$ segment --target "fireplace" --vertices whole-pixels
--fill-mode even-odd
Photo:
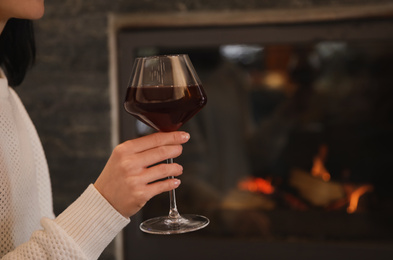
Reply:
[[[393,255],[393,196],[390,171],[393,154],[393,105],[390,99],[393,95],[393,21],[388,14],[390,9],[355,13],[349,12],[337,18],[329,9],[305,12],[261,12],[227,13],[219,15],[209,14],[112,16],[112,45],[116,49],[112,59],[115,112],[115,121],[119,131],[115,143],[146,134],[153,131],[125,113],[122,104],[133,60],[137,56],[174,53],[188,53],[202,81],[208,96],[208,105],[182,128],[191,133],[192,139],[184,148],[184,154],[175,160],[184,166],[182,185],[177,191],[179,213],[198,213],[209,217],[212,223],[205,229],[194,233],[171,236],[144,235],[137,227],[143,219],[168,214],[168,193],[152,199],[125,230],[123,246],[124,259],[290,259],[390,259]]]

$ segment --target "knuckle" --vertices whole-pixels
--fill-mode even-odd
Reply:
[[[118,164],[119,169],[121,173],[123,173],[128,172],[129,168],[129,166],[127,162],[125,161],[120,161]]]
[[[160,156],[160,157],[164,158],[168,156],[169,155],[170,155],[169,151],[167,150],[169,150],[167,146],[159,146],[157,149],[157,151]]]
[[[181,135],[177,132],[163,133],[165,132],[160,132],[152,134],[153,142],[154,142],[156,146],[158,146],[166,144],[173,144],[180,143],[181,141]]]
[[[182,154],[183,150],[183,146],[181,145],[176,145],[175,148],[177,149],[174,149],[174,156],[176,157]]]
[[[158,147],[158,151],[159,155],[163,158],[172,158],[177,157],[180,155],[181,155],[183,149],[182,145],[171,145],[167,146],[162,146]]]
[[[131,200],[135,202],[136,205],[141,205],[143,206],[150,198],[148,194],[145,189],[141,188],[139,183],[130,181],[132,182],[129,183],[129,189],[133,191],[132,193]]]
[[[116,156],[120,157],[124,154],[126,150],[125,143],[122,143],[118,145],[113,149],[113,154]]]
[[[146,192],[141,191],[137,196],[138,199],[141,205],[143,205],[148,201],[149,201],[150,198]]]
[[[172,139],[173,143],[178,143],[180,139],[179,133],[175,132],[173,133],[172,134]]]
[[[169,191],[173,189],[173,185],[171,181],[168,181],[166,184],[166,188],[167,190],[165,191]]]
[[[160,164],[159,166],[158,164],[158,169],[164,176],[169,174],[170,172],[170,165],[168,164]]]
[[[156,146],[160,146],[162,143],[162,133],[158,132],[160,133],[156,133],[152,134],[153,141]]]
[[[139,202],[137,203],[144,203],[144,195],[142,191],[137,191],[132,195],[134,195],[134,199],[137,201]]]
[[[179,164],[173,163],[175,164],[161,164],[156,167],[158,167],[157,169],[160,173],[160,178],[172,176],[177,176],[182,174],[183,172],[183,168]]]
[[[171,189],[170,190],[170,185],[168,180],[164,181],[161,181],[157,186],[155,192],[155,194],[160,194],[164,192],[170,191]]]

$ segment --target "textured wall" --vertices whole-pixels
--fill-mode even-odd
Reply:
[[[164,0],[52,0],[46,2],[46,12],[45,17],[35,23],[38,53],[37,64],[28,75],[24,84],[18,90],[40,134],[47,156],[52,178],[54,198],[55,214],[59,213],[77,197],[99,174],[111,152],[110,135],[110,118],[107,31],[107,16],[109,12],[119,13],[124,12],[183,12],[199,10],[218,10],[241,9],[272,8],[286,7],[299,8],[315,5],[332,5],[343,4],[347,5],[370,2],[387,2],[392,0],[330,0],[326,1],[310,0],[215,0]],[[106,250],[102,259],[113,259],[112,246]]]

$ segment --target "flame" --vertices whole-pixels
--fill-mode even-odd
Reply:
[[[314,177],[318,177],[325,181],[329,181],[331,177],[330,173],[327,170],[324,165],[324,163],[326,159],[328,151],[328,147],[326,145],[322,144],[319,148],[318,154],[314,157],[312,169],[311,167],[311,173]]]
[[[249,178],[239,182],[238,187],[241,190],[246,190],[252,192],[260,192],[266,194],[271,194],[274,192],[274,188],[271,183],[272,182],[259,177],[257,178]]]
[[[373,186],[369,185],[362,185],[350,193],[349,198],[349,205],[347,208],[347,213],[352,214],[350,213],[354,213],[357,210],[359,198],[365,193],[373,190]]]

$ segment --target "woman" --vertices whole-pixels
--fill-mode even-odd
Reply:
[[[53,213],[49,174],[43,150],[36,131],[16,93],[8,85],[15,86],[21,83],[28,68],[34,59],[34,41],[31,20],[42,18],[44,11],[44,0],[0,0],[0,65],[2,69],[0,79],[0,235],[0,258],[5,260],[14,259],[97,259],[104,249],[129,222],[129,217],[136,213],[149,199],[158,194],[178,187],[181,182],[177,179],[164,179],[169,176],[179,176],[182,172],[182,167],[177,164],[156,164],[166,159],[179,156],[182,151],[182,144],[189,140],[189,134],[184,132],[158,133],[122,143],[116,147],[103,170],[94,184],[90,184],[80,197],[56,218]]]

